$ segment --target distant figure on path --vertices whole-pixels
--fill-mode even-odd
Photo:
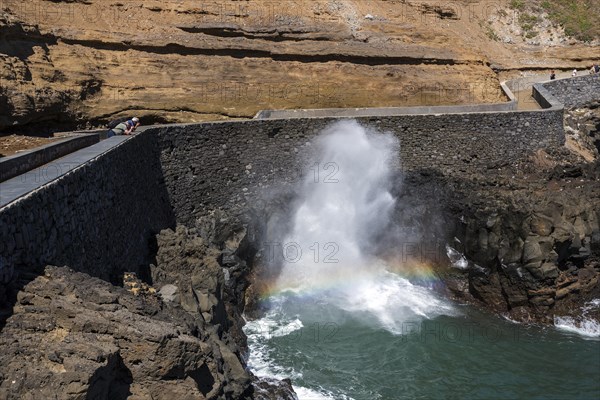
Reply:
[[[127,121],[133,122],[134,128],[134,130],[140,125],[139,120],[140,119],[136,117],[130,118],[132,117],[122,117],[111,121],[107,124],[107,128],[111,129],[115,128],[118,124],[123,123]]]
[[[119,123],[117,126],[109,130],[107,136],[109,138],[118,135],[128,135],[132,133],[135,128],[133,121],[129,120],[129,121]]]
[[[550,76],[550,80],[555,80],[556,78],[555,72],[556,71],[552,70]]]
[[[576,77],[577,75],[577,71],[575,68],[572,73],[572,77]]]
[[[594,64],[594,67],[595,73],[600,73],[600,66],[598,64]]]

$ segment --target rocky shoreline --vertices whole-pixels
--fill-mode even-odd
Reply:
[[[250,399],[295,399],[291,382],[257,378],[246,368],[247,346],[242,313],[260,315],[259,297],[266,272],[262,244],[270,231],[284,217],[290,194],[282,193],[286,200],[274,198],[267,207],[240,218],[218,211],[197,220],[195,226],[162,231],[151,245],[155,257],[144,280],[132,273],[124,273],[123,288],[65,267],[47,266],[39,276],[23,276],[11,290],[16,302],[12,314],[5,317],[0,335],[0,397],[8,399],[50,397],[65,398],[152,398],[156,395],[187,399],[245,398]],[[399,200],[405,207],[422,206],[421,198],[445,207],[430,206],[429,217],[419,219],[418,224],[437,219],[439,223],[416,239],[420,241],[443,239],[450,243],[470,261],[467,269],[439,268],[438,274],[446,284],[450,296],[522,322],[552,323],[555,316],[577,317],[586,303],[600,297],[600,217],[600,186],[597,166],[560,149],[545,149],[545,165],[518,177],[513,175],[523,159],[502,168],[495,181],[481,176],[466,180],[424,171],[406,176]],[[44,343],[40,348],[31,343]]]
[[[472,175],[468,178],[435,173],[407,177],[407,184],[418,198],[429,198],[430,208],[437,208],[444,225],[433,239],[450,244],[469,261],[466,269],[452,268],[439,270],[440,275],[446,283],[452,297],[473,303],[517,321],[552,324],[555,318],[566,316],[578,319],[587,303],[600,298],[600,167],[598,159],[598,135],[600,124],[599,103],[593,102],[565,111],[566,146],[541,149],[523,160],[509,160],[487,176]],[[600,312],[596,309],[586,315],[600,321]]]
[[[43,270],[23,272],[5,294],[14,309],[1,317],[0,397],[9,399],[49,397],[64,398],[152,398],[157,396],[190,399],[244,398],[251,399],[294,399],[291,382],[257,378],[247,367],[247,347],[243,315],[260,316],[259,296],[266,277],[260,273],[276,273],[266,267],[265,245],[270,239],[285,237],[285,217],[295,200],[292,189],[276,193],[242,215],[208,210],[190,226],[161,231],[149,245],[153,258],[143,269],[136,265],[121,276],[122,287],[63,266],[46,266]],[[399,205],[389,227],[405,227],[411,241],[418,244],[449,243],[468,260],[466,268],[436,270],[448,288],[448,295],[518,321],[551,324],[556,316],[578,318],[586,304],[600,297],[600,169],[598,163],[599,104],[594,102],[566,112],[567,146],[541,149],[526,157],[491,166],[490,171],[465,175],[463,171],[417,169],[398,177],[395,192]],[[381,254],[393,254],[397,245],[384,230],[372,240],[380,243]],[[105,275],[120,275],[109,264]],[[597,310],[589,316],[598,320]]]
[[[46,266],[42,275],[18,283],[22,288],[14,288],[16,299],[12,314],[4,321],[0,341],[3,351],[0,357],[0,397],[7,399],[40,398],[74,399],[81,398],[140,398],[217,399],[295,399],[290,382],[258,378],[248,370],[245,362],[247,355],[246,338],[241,329],[244,324],[242,316],[244,291],[247,284],[248,265],[239,256],[244,250],[242,241],[245,236],[240,230],[226,231],[227,225],[216,230],[212,230],[205,239],[199,236],[197,230],[178,226],[176,231],[166,230],[157,235],[156,264],[151,266],[152,285],[145,283],[132,273],[124,273],[123,288],[65,267]],[[221,250],[211,239],[221,242]],[[44,343],[40,348],[31,343]]]

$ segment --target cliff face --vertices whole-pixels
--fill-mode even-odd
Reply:
[[[555,316],[570,316],[578,322],[586,305],[600,296],[600,174],[597,139],[599,123],[597,100],[565,111],[566,142],[564,147],[548,147],[520,160],[509,160],[488,176],[478,175],[451,178],[444,183],[450,193],[445,201],[453,221],[461,220],[452,233],[455,246],[472,262],[462,277],[462,284],[449,279],[449,287],[461,297],[473,297],[491,309],[521,321],[538,321],[552,323]],[[599,309],[595,309],[585,316],[600,319]]]
[[[495,311],[509,316],[515,320],[553,323],[553,317],[566,315],[580,318],[584,305],[600,295],[600,230],[598,210],[599,204],[598,167],[583,168],[565,164],[529,177],[545,183],[525,186],[515,182],[511,192],[497,188],[481,187],[471,196],[461,190],[467,200],[461,211],[463,222],[459,226],[455,236],[460,240],[454,243],[472,263],[465,276],[466,282],[461,289],[451,283],[451,288],[462,296],[467,293]],[[499,178],[500,186],[507,183],[507,178]]]
[[[153,286],[143,283],[134,273],[124,273],[122,288],[65,267],[46,266],[41,276],[21,274],[20,279],[9,288],[13,308],[10,315],[1,314],[0,340],[3,350],[0,359],[0,397],[6,399],[39,398],[80,399],[84,398],[137,399],[155,398],[202,399],[295,399],[290,382],[256,378],[246,367],[246,339],[241,329],[244,323],[241,315],[248,268],[242,257],[244,232],[228,230],[236,224],[231,223],[202,238],[196,230],[178,226],[176,231],[165,230],[157,236],[156,265],[152,265]],[[227,238],[223,252],[211,239],[220,240],[215,235]],[[222,267],[217,259],[223,257]],[[214,227],[215,222],[204,221]]]
[[[0,102],[2,109],[0,128],[46,121],[80,125],[107,120],[119,113],[135,113],[151,121],[193,121],[237,117],[250,117],[260,109],[454,104],[503,101],[496,76],[490,66],[509,70],[522,67],[547,68],[588,64],[594,49],[578,44],[567,47],[546,48],[493,41],[487,36],[484,22],[491,18],[492,10],[466,0],[445,8],[428,2],[335,0],[277,2],[253,0],[240,2],[183,0],[166,4],[159,1],[133,1],[114,3],[97,0],[82,1],[36,0],[29,2],[5,1],[0,19]]]
[[[0,12],[0,127],[5,127],[17,124],[21,125],[36,121],[56,120],[69,114],[68,108],[75,98],[71,92],[64,87],[56,83],[66,79],[54,65],[49,58],[50,51],[49,47],[56,43],[56,38],[42,35],[37,27],[22,22],[10,14]]]

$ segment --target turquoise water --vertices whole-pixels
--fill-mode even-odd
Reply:
[[[398,139],[390,134],[379,134],[352,121],[341,121],[326,128],[315,145],[315,167],[329,174],[325,180],[317,174],[308,174],[298,188],[298,203],[285,228],[289,231],[280,241],[292,254],[282,251],[279,275],[271,290],[278,292],[268,299],[268,313],[261,319],[248,323],[245,328],[250,347],[249,366],[257,375],[291,379],[300,399],[479,399],[490,400],[513,399],[600,399],[600,323],[591,320],[583,326],[572,320],[557,321],[566,328],[597,336],[588,338],[549,327],[519,325],[444,299],[434,290],[442,284],[426,264],[410,250],[425,237],[435,221],[424,217],[425,207],[401,203],[391,195],[390,187],[401,184],[391,178],[398,163]],[[397,260],[383,260],[377,257],[382,245],[373,241],[385,237],[385,245],[396,252],[406,250]],[[449,253],[449,261],[459,269],[478,268],[459,254],[457,263]],[[600,307],[598,298],[590,307]]]
[[[257,374],[276,377],[291,377],[301,399],[439,399],[600,399],[600,341],[596,338],[588,338],[551,327],[527,326],[485,314],[467,306],[453,305],[452,315],[441,315],[430,319],[414,316],[400,323],[393,334],[371,313],[349,312],[332,306],[329,302],[288,292],[271,298],[272,311],[263,319],[249,323],[245,330],[249,335],[251,354],[250,365]]]

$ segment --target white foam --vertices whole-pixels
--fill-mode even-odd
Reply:
[[[290,321],[279,321],[275,319],[273,314],[268,314],[264,318],[248,322],[245,327],[246,333],[262,337],[260,338],[268,340],[274,337],[279,337],[286,336],[304,327],[303,326],[302,322],[297,318]]]
[[[395,274],[388,272],[383,272],[355,287],[352,296],[347,296],[345,304],[339,304],[340,308],[355,312],[363,312],[371,314],[376,318],[383,328],[394,334],[403,334],[405,329],[405,323],[417,319],[429,319],[443,314],[452,315],[456,313],[451,305],[439,299],[429,289],[412,284],[407,280]]]
[[[555,327],[561,330],[578,334],[585,337],[594,338],[600,337],[600,322],[586,315],[591,311],[600,307],[600,299],[593,299],[585,304],[582,308],[581,316],[579,318],[575,318],[566,316],[554,316],[554,323]]]
[[[293,378],[299,378],[303,375],[290,367],[284,367],[274,364],[271,359],[271,348],[268,343],[271,338],[287,336],[303,327],[302,323],[298,318],[288,319],[281,315],[274,308],[263,318],[247,322],[243,329],[248,339],[249,351],[248,367],[258,376],[278,379]]]
[[[600,299],[594,299],[584,305],[583,310],[585,312],[587,312],[596,308],[600,307]]]
[[[600,337],[600,322],[590,319],[577,320],[571,317],[554,317],[554,325],[559,329],[564,331],[576,333],[583,336],[590,337]]]
[[[337,399],[346,400],[352,400],[352,398],[344,395],[336,395],[326,390],[318,391],[303,387],[299,386],[292,386],[297,395],[299,400],[339,400]]]

